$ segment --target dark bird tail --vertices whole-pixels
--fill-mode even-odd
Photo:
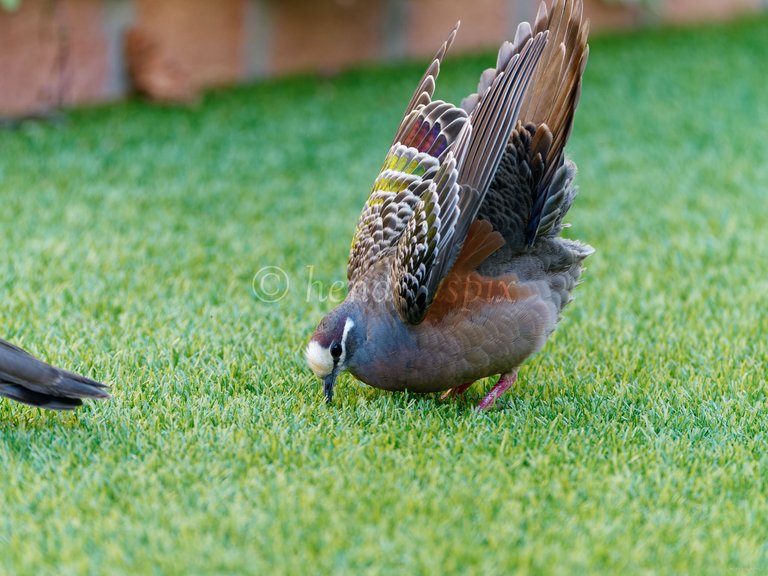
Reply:
[[[70,410],[82,405],[83,398],[102,399],[109,399],[108,386],[80,375],[54,367],[32,356],[21,348],[0,339],[0,395],[27,404],[53,410]]]

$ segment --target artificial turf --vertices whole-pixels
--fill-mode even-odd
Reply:
[[[355,220],[423,64],[408,64],[351,72],[332,79],[296,78],[208,94],[197,109],[173,109],[132,102],[69,112],[63,125],[30,124],[0,133],[0,306],[2,335],[54,363],[98,377],[113,386],[113,399],[70,413],[52,413],[0,401],[0,574],[383,573],[724,573],[768,571],[768,405],[766,399],[768,256],[768,107],[764,67],[768,57],[768,19],[729,25],[595,38],[569,152],[580,167],[580,195],[569,216],[570,234],[596,247],[575,300],[545,351],[523,366],[518,384],[496,411],[478,415],[472,408],[489,382],[473,386],[466,401],[439,401],[437,395],[391,394],[340,379],[334,406],[327,407],[301,353],[309,335],[331,303],[330,284],[342,279]],[[448,57],[437,95],[455,101],[474,88],[479,71],[494,60],[484,57]],[[291,282],[284,299],[262,303],[253,292],[253,276],[265,266],[280,266]],[[262,298],[280,287],[273,276],[257,287]]]

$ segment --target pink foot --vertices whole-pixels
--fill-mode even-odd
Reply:
[[[474,382],[470,382],[458,386],[448,390],[441,395],[440,400],[445,400],[450,397],[455,398],[463,395],[466,391]]]
[[[487,410],[493,407],[496,400],[514,384],[517,378],[517,369],[513,373],[502,374],[495,386],[491,390],[480,402],[477,407],[478,410]]]

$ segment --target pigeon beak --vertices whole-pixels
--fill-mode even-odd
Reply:
[[[336,369],[333,372],[324,378],[323,383],[323,387],[325,398],[327,404],[331,404],[333,397],[333,390],[337,374]]]

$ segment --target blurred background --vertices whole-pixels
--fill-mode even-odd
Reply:
[[[359,64],[431,55],[458,18],[463,24],[455,46],[456,52],[490,49],[512,35],[518,21],[534,19],[539,0],[331,0],[38,0],[0,0],[0,117],[10,118],[44,114],[58,106],[109,101],[137,91],[159,101],[193,102],[204,88],[299,72],[314,72],[329,75]],[[724,20],[768,8],[768,0],[585,0],[585,9],[596,31],[632,30],[639,27]]]
[[[471,416],[484,384],[474,386],[468,402],[441,402],[433,395],[389,394],[343,379],[334,408],[328,410],[303,354],[310,333],[333,304],[330,287],[343,284],[353,229],[401,116],[425,65],[459,17],[463,27],[439,77],[437,97],[456,103],[472,90],[501,40],[512,36],[517,22],[535,17],[535,0],[0,0],[0,335],[48,361],[112,384],[113,399],[72,414],[51,414],[0,401],[0,575],[108,574],[305,574],[308,566],[320,574],[768,574],[768,273],[768,207],[767,0],[584,0],[593,28],[590,59],[568,153],[578,166],[579,197],[568,215],[567,235],[596,247],[583,281],[546,351],[521,368],[520,384],[493,415]],[[279,269],[285,273],[282,284],[261,285],[262,271]],[[153,101],[200,102],[196,106],[156,105]]]

